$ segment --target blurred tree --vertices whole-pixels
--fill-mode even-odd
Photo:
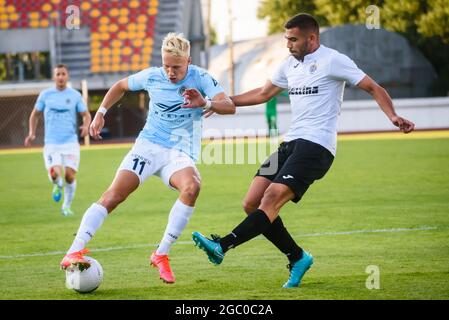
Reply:
[[[393,32],[398,32],[408,39],[411,45],[417,47],[431,63],[434,67],[439,78],[435,84],[434,95],[449,95],[449,0],[381,0],[377,1],[367,0],[344,0],[340,1],[328,0],[262,0],[258,9],[258,18],[269,18],[269,33],[282,32],[284,23],[292,16],[300,12],[306,12],[314,15],[322,26],[335,26],[345,24],[365,24],[368,17],[366,10],[367,7],[374,4],[379,8],[380,27]]]
[[[284,24],[289,18],[298,13],[303,12],[314,14],[320,25],[326,24],[326,18],[318,14],[314,1],[310,0],[261,0],[259,6],[257,15],[259,19],[263,19],[268,18],[268,28],[269,34],[280,32],[284,30]]]
[[[1,56],[0,54],[0,81],[3,81],[7,79],[7,75],[6,60],[6,55],[2,54]]]
[[[340,1],[318,0],[310,0],[315,3],[317,9],[316,9],[315,13],[326,17],[328,26],[333,26],[345,24],[356,24],[365,23],[366,13],[365,11],[368,6],[374,4],[369,0],[348,0]]]
[[[217,36],[217,32],[215,28],[212,26],[211,25],[210,32],[210,43],[211,41],[210,45],[212,46],[218,44]]]
[[[422,15],[418,21],[418,31],[422,34],[428,36],[434,36],[442,38],[445,43],[449,43],[449,2],[446,0],[437,0],[431,4],[431,9],[427,13]]]

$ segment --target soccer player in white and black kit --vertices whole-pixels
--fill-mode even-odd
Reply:
[[[279,212],[283,205],[289,201],[298,202],[313,182],[323,177],[329,169],[336,153],[337,120],[342,100],[345,82],[355,85],[369,93],[375,100],[392,123],[405,133],[411,132],[414,128],[414,124],[396,114],[391,99],[386,91],[356,66],[351,59],[335,50],[320,45],[318,24],[314,17],[308,14],[301,13],[290,19],[285,25],[285,38],[291,55],[284,61],[272,77],[264,86],[230,98],[238,106],[246,106],[264,103],[285,89],[289,92],[292,111],[291,126],[279,148],[261,167],[254,178],[244,201],[244,209],[248,215],[232,232],[221,238],[214,235],[210,240],[197,231],[192,234],[195,244],[206,252],[211,262],[217,265],[221,263],[227,251],[261,234],[262,234],[289,258],[290,276],[283,288],[298,287],[304,274],[313,264],[313,256],[299,247],[283,225]]]

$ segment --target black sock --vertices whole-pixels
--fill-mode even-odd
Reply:
[[[252,213],[247,216],[231,233],[220,239],[220,245],[224,252],[241,244],[263,233],[270,227],[271,223],[268,217],[263,210],[257,209]]]
[[[302,258],[302,248],[298,246],[285,227],[280,216],[278,216],[272,223],[270,227],[263,234],[266,238],[276,246],[281,252],[285,254],[291,263],[297,261]]]

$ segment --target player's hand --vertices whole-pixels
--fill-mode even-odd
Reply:
[[[404,118],[398,116],[394,116],[389,120],[396,126],[404,133],[408,133],[414,130],[415,124],[412,122]]]
[[[29,135],[25,138],[24,145],[27,147],[31,146],[33,141],[35,140],[35,135]]]
[[[184,98],[184,104],[181,106],[184,108],[201,108],[206,104],[206,100],[204,98],[199,92],[197,89],[186,89],[183,94]]]
[[[97,113],[94,118],[89,128],[89,133],[92,138],[96,140],[101,140],[102,138],[100,135],[101,131],[104,126],[105,121],[104,118],[103,114],[99,113]]]
[[[79,127],[80,131],[80,136],[82,137],[86,137],[84,136],[88,135],[89,131],[89,127],[87,126],[82,125],[82,126]]]

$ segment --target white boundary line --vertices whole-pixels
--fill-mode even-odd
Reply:
[[[449,229],[449,227],[440,227],[420,226],[422,227],[410,228],[399,228],[385,229],[363,230],[358,230],[335,232],[314,233],[306,234],[301,234],[294,236],[295,238],[306,237],[335,236],[340,235],[369,234],[370,233],[389,233],[406,232],[415,231],[438,230],[445,230]],[[0,256],[0,260],[6,260],[33,257],[39,257],[57,255],[61,255],[66,253],[66,251],[50,251],[48,252],[23,254],[4,256]],[[105,248],[91,249],[90,252],[104,252],[121,250],[142,248],[151,247],[157,247],[159,244],[138,244],[134,245],[126,246],[121,246]],[[182,245],[186,245],[188,244],[193,245],[193,241],[180,241],[175,244]],[[260,236],[255,239],[260,240],[264,238]]]

